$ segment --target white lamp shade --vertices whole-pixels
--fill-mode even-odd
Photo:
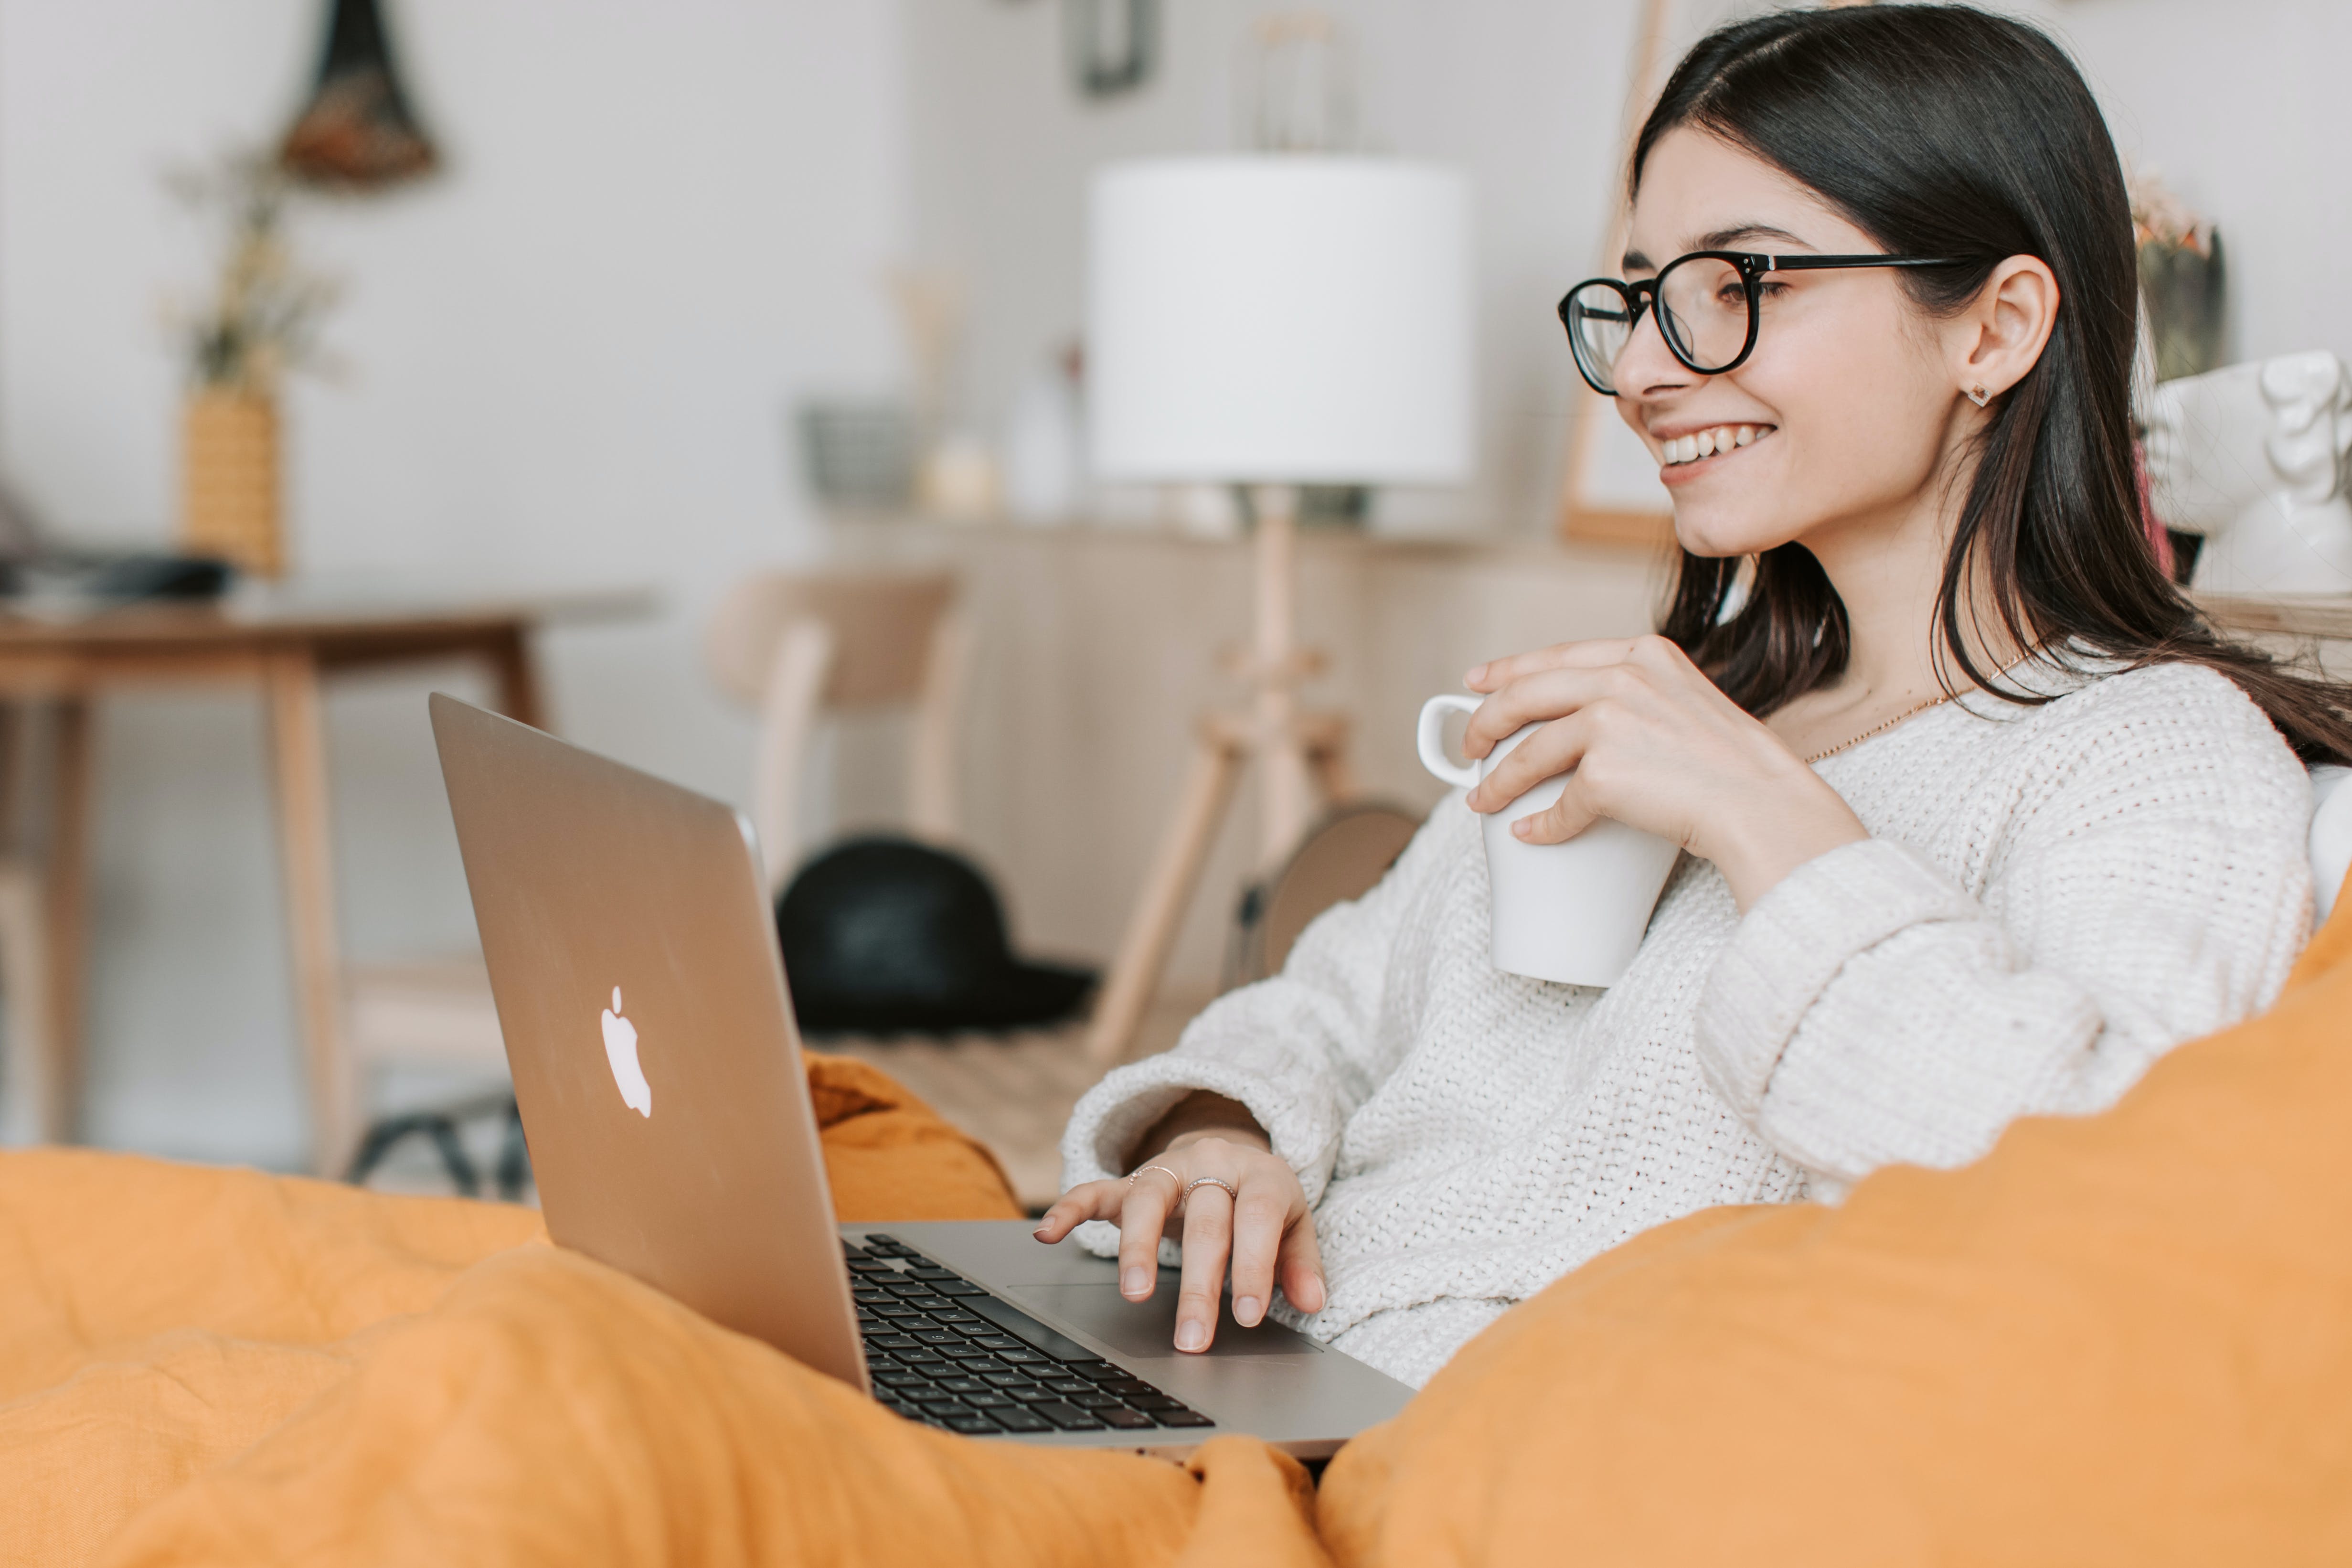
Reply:
[[[1092,468],[1109,480],[1307,483],[1455,483],[1472,469],[1472,302],[1467,183],[1437,166],[1369,158],[1283,155],[1156,160],[1112,166],[1096,175],[1090,199],[1087,380]]]

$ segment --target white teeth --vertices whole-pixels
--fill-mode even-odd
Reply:
[[[1773,427],[1740,425],[1720,426],[1665,440],[1661,444],[1664,466],[1677,466],[1740,447],[1750,446]]]

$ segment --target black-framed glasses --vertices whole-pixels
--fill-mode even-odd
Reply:
[[[1598,394],[1614,397],[1613,369],[1646,311],[1654,314],[1665,345],[1682,364],[1699,374],[1719,374],[1738,367],[1753,351],[1759,332],[1762,282],[1769,273],[1882,267],[1914,268],[1964,264],[1958,258],[1882,255],[1774,255],[1725,251],[1699,251],[1678,257],[1652,279],[1631,282],[1604,278],[1589,279],[1572,288],[1557,307],[1582,376]]]

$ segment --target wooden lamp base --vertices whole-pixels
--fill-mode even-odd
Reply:
[[[1272,868],[1293,850],[1311,818],[1318,793],[1327,804],[1346,800],[1355,792],[1344,758],[1348,722],[1343,714],[1298,712],[1294,697],[1298,682],[1322,667],[1319,654],[1295,646],[1296,491],[1286,486],[1262,486],[1252,492],[1255,516],[1255,636],[1244,671],[1255,690],[1250,711],[1209,713],[1200,720],[1197,751],[1175,814],[1168,826],[1102,991],[1086,1043],[1090,1058],[1110,1064],[1124,1055],[1160,979],[1182,914],[1189,906],[1243,767],[1254,759],[1261,765],[1261,864]]]

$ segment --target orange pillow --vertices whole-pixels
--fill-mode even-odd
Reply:
[[[1347,1447],[1323,1479],[1318,1520],[1340,1563],[2281,1563],[2352,1561],[2352,910],[2341,903],[2268,1016],[2177,1050],[2108,1114],[2019,1122],[1983,1162],[1958,1172],[1891,1168],[1860,1184],[1843,1205],[1715,1209],[1653,1232],[1559,1282],[1471,1342],[1400,1418]]]

